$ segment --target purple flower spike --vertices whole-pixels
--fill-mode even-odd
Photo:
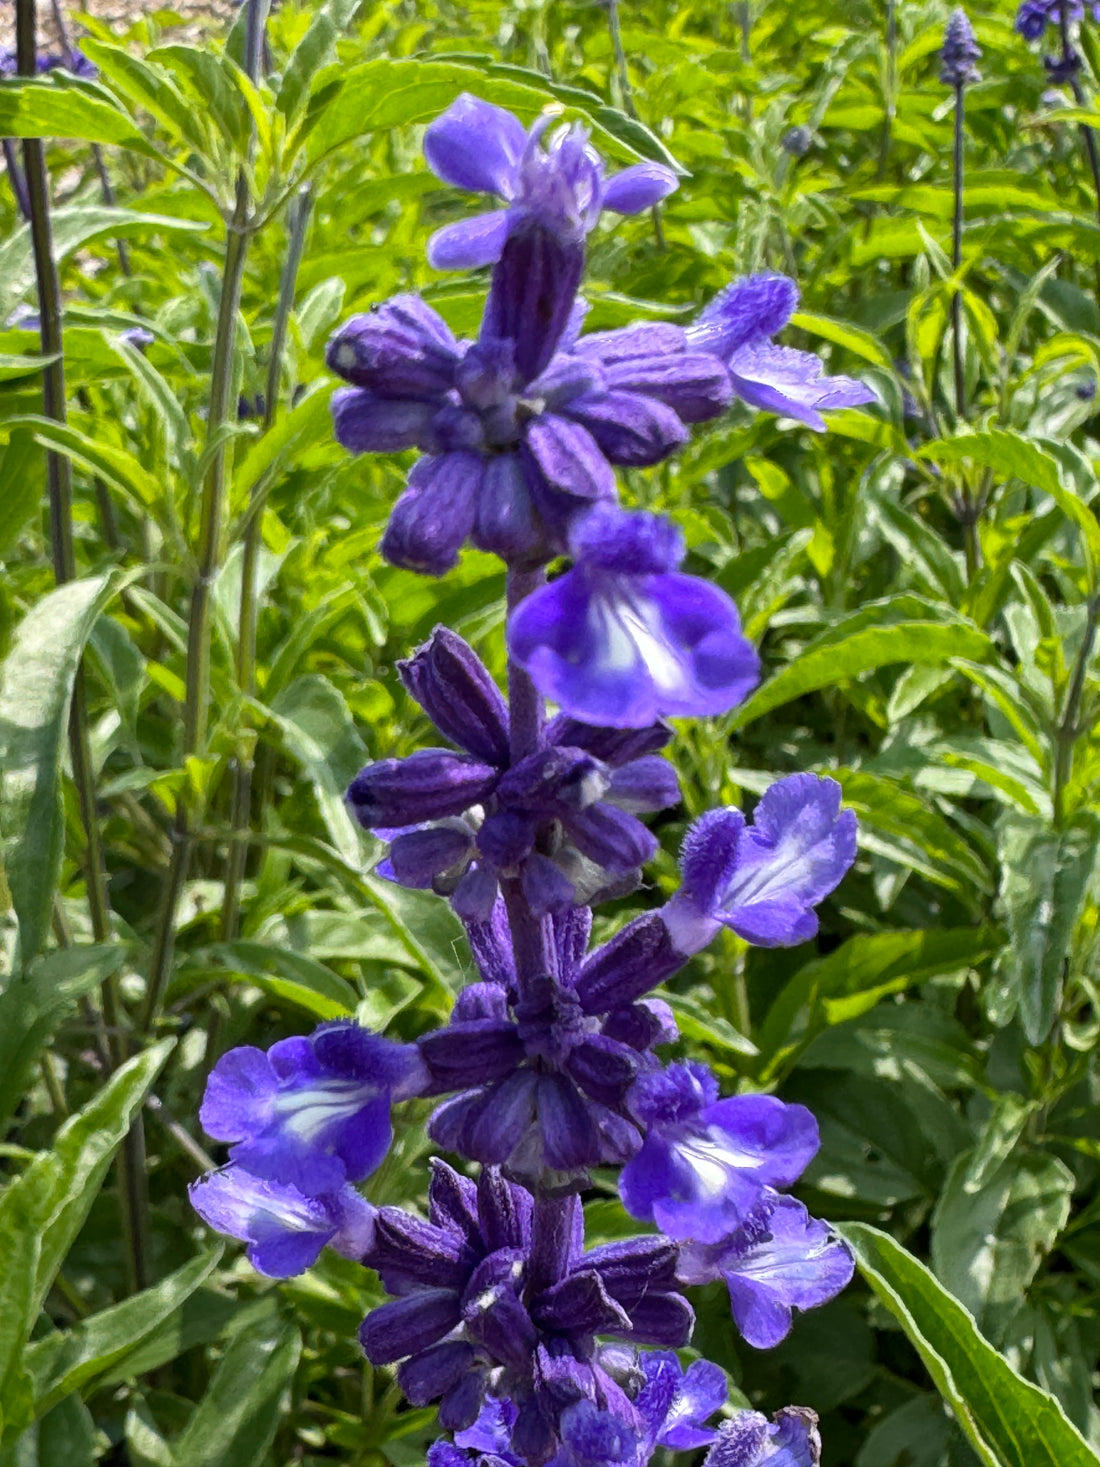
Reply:
[[[1059,27],[1061,10],[1065,7],[1068,22],[1080,22],[1085,16],[1085,7],[1082,0],[1022,0],[1017,13],[1015,28],[1027,41],[1034,41],[1041,38],[1047,25]],[[1088,7],[1094,20],[1100,21],[1100,4],[1094,0]]]
[[[760,670],[756,653],[742,635],[736,608],[726,594],[704,581],[675,572],[683,556],[682,538],[672,522],[652,515],[600,507],[583,518],[572,535],[575,569],[522,601],[509,622],[509,644],[512,655],[530,673],[538,689],[578,720],[620,728],[641,728],[663,717],[715,715],[736,706],[756,684]]]
[[[817,1467],[821,1459],[821,1442],[815,1413],[805,1408],[789,1407],[778,1411],[772,1421],[755,1411],[745,1411],[721,1427],[719,1438],[706,1457],[703,1467]]]
[[[769,1349],[783,1341],[791,1327],[793,1311],[816,1307],[830,1301],[848,1285],[854,1273],[854,1260],[846,1244],[832,1233],[827,1223],[814,1219],[797,1199],[767,1192],[757,1213],[734,1236],[714,1245],[690,1243],[681,1248],[678,1274],[685,1282],[697,1284],[724,1277],[729,1290],[734,1320],[745,1341],[756,1348]]]
[[[196,1180],[189,1188],[190,1202],[206,1223],[218,1231],[248,1242],[247,1257],[258,1272],[273,1277],[291,1277],[313,1266],[326,1243],[347,1258],[358,1260],[366,1253],[372,1242],[374,1210],[352,1187],[346,1185],[320,1196],[307,1197],[294,1186],[261,1179],[237,1165],[231,1165]]]
[[[977,44],[972,26],[964,9],[960,5],[953,12],[947,23],[941,55],[940,79],[946,85],[958,88],[978,81],[982,78],[975,64],[982,54],[981,49]]]
[[[340,1021],[320,1026],[310,1038],[293,1038],[278,1042],[267,1052],[248,1046],[231,1050],[218,1061],[209,1079],[199,1117],[204,1128],[216,1140],[232,1143],[229,1154],[240,1170],[276,1184],[291,1186],[308,1198],[334,1192],[346,1182],[363,1181],[380,1163],[391,1142],[390,1102],[420,1093],[426,1077],[415,1046],[399,1045],[365,1031],[353,1023]]]
[[[874,395],[865,385],[845,376],[823,377],[823,364],[816,355],[777,345],[770,338],[786,324],[798,303],[798,288],[785,276],[764,274],[735,282],[709,304],[686,333],[690,349],[711,351],[727,366],[735,393],[752,406],[795,418],[818,432],[827,429],[820,410],[858,405],[874,400]]]
[[[444,181],[469,192],[493,194],[509,207],[446,227],[433,236],[428,245],[429,261],[437,268],[474,268],[498,261],[511,235],[533,223],[572,244],[581,244],[605,207],[621,214],[636,214],[659,202],[678,186],[674,172],[656,163],[641,163],[605,181],[602,161],[589,144],[586,131],[578,125],[563,125],[548,134],[554,115],[542,114],[528,131],[511,113],[464,93],[426,130],[424,152],[430,168]]]
[[[856,855],[857,824],[854,812],[839,809],[843,793],[836,780],[798,773],[774,783],[760,800],[750,826],[740,811],[730,808],[707,812],[687,831],[682,850],[683,887],[661,914],[677,951],[691,955],[710,943],[721,924],[729,927],[746,941],[764,947],[796,945],[816,935],[818,922],[814,907],[835,889],[852,864]]]
[[[620,1174],[619,1189],[624,1206],[635,1217],[653,1222],[671,1238],[716,1244],[741,1227],[761,1203],[765,1188],[792,1184],[820,1147],[816,1122],[806,1107],[786,1104],[771,1095],[743,1095],[724,1100],[717,1099],[717,1083],[703,1065],[676,1063],[663,1072],[645,1073],[636,1081],[629,1098],[630,1110],[647,1129],[646,1143]]]

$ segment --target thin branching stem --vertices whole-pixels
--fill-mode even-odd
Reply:
[[[263,423],[265,432],[270,431],[276,414],[285,344],[312,201],[312,187],[307,184],[301,191],[291,214],[288,243],[274,322],[266,378]],[[258,610],[257,572],[262,536],[262,497],[266,490],[266,478],[253,485],[242,547],[241,592],[236,672],[239,690],[247,698],[254,694]],[[229,941],[236,933],[239,916],[240,888],[245,872],[249,848],[247,839],[230,839],[222,912],[222,935]],[[250,828],[253,762],[250,749],[240,751],[234,765],[231,811],[232,836],[245,835]]]

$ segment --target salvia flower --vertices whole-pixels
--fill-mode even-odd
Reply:
[[[1085,17],[1085,5],[1082,0],[1023,0],[1018,9],[1015,25],[1016,30],[1028,41],[1040,40],[1048,24],[1058,29],[1063,9],[1069,22],[1079,22]],[[1100,21],[1100,2],[1092,0],[1088,8],[1094,20]]]
[[[438,576],[450,569],[467,539],[511,563],[536,564],[565,549],[572,518],[616,494],[613,465],[643,466],[658,463],[687,441],[686,425],[719,415],[733,398],[728,372],[712,353],[690,349],[684,330],[656,324],[575,339],[570,333],[574,287],[548,276],[554,251],[524,236],[509,244],[510,258],[497,269],[479,342],[458,342],[440,317],[417,296],[399,296],[347,322],[328,343],[327,363],[352,386],[336,392],[332,404],[337,439],[352,452],[392,452],[416,447],[424,451],[391,515],[381,549],[392,564]]]
[[[470,942],[484,980],[461,992],[449,1024],[420,1038],[420,1052],[437,1092],[458,1091],[432,1115],[428,1133],[442,1146],[481,1163],[501,1163],[512,1176],[550,1178],[559,1192],[584,1185],[590,1166],[621,1164],[638,1150],[642,1137],[627,1101],[638,1075],[656,1066],[651,1047],[674,1040],[677,1032],[665,1005],[620,998],[611,983],[592,985],[589,976],[627,965],[642,944],[618,944],[619,964],[602,949],[584,957],[591,921],[587,908],[575,908],[554,919],[547,973],[517,992],[506,916],[499,906],[489,923],[468,925]]]
[[[874,400],[874,394],[864,384],[846,376],[825,377],[820,357],[772,342],[771,337],[786,325],[798,304],[798,288],[792,280],[779,274],[760,274],[737,281],[712,300],[686,332],[691,349],[712,351],[728,368],[735,393],[752,406],[797,419],[817,431],[825,431],[827,425],[821,415],[822,410],[860,405]]]
[[[769,1095],[743,1095],[719,1100],[717,1083],[705,1066],[689,1062],[640,1075],[629,1096],[630,1109],[646,1130],[646,1142],[620,1173],[619,1190],[624,1206],[634,1217],[653,1222],[672,1238],[715,1244],[741,1228],[763,1201],[765,1188],[787,1186],[797,1180],[820,1146],[815,1118],[804,1106],[787,1104]]]
[[[344,1020],[321,1025],[309,1038],[296,1037],[280,1041],[266,1051],[250,1046],[236,1048],[223,1055],[211,1073],[200,1112],[201,1125],[214,1139],[230,1143],[230,1158],[243,1171],[314,1197],[339,1189],[346,1182],[361,1182],[380,1164],[392,1140],[390,1103],[422,1092],[426,1077],[415,1046],[395,1044]]]
[[[819,924],[814,907],[837,886],[854,861],[858,826],[853,812],[840,809],[842,790],[835,780],[797,773],[776,782],[763,795],[749,824],[740,810],[729,808],[707,812],[688,830],[680,856],[684,885],[660,915],[671,933],[674,946],[686,955],[703,949],[723,925],[757,946],[790,946],[814,937]]]
[[[538,913],[563,910],[581,900],[596,900],[602,892],[633,887],[638,869],[656,853],[657,841],[636,816],[677,804],[680,794],[673,766],[655,754],[671,737],[669,728],[657,724],[636,734],[593,728],[562,717],[549,726],[544,746],[515,764],[509,763],[509,714],[495,682],[468,645],[448,628],[437,627],[428,643],[398,667],[405,685],[445,735],[459,743],[463,752],[427,748],[403,759],[386,759],[367,766],[351,785],[347,796],[359,823],[388,837],[391,845],[379,873],[404,885],[450,895],[458,915],[470,920],[488,920],[503,878],[518,877],[530,906]]]
[[[975,65],[982,53],[977,43],[971,23],[964,9],[960,5],[953,12],[947,23],[941,55],[940,79],[945,85],[958,88],[980,80],[980,73]]]
[[[586,131],[578,125],[553,127],[555,115],[543,113],[528,130],[508,111],[464,93],[425,131],[424,150],[429,167],[441,180],[465,191],[496,195],[507,207],[442,229],[429,240],[428,259],[437,269],[474,268],[497,262],[510,236],[533,224],[571,244],[582,243],[605,208],[621,214],[636,214],[659,202],[677,187],[676,175],[662,164],[641,163],[605,180],[602,160],[589,143]]]
[[[745,1411],[721,1427],[719,1437],[705,1458],[704,1467],[817,1467],[821,1459],[821,1442],[815,1413],[805,1408],[787,1407],[776,1413],[771,1422],[759,1412]]]
[[[197,1180],[188,1190],[194,1210],[216,1231],[248,1242],[247,1256],[256,1270],[271,1277],[291,1277],[313,1266],[326,1243],[345,1257],[358,1261],[367,1250],[373,1234],[374,1210],[349,1184],[316,1196],[307,1196],[292,1185],[255,1176],[240,1165],[232,1164]]]
[[[596,1337],[606,1335],[674,1348],[686,1342],[693,1322],[691,1308],[675,1289],[676,1246],[660,1236],[629,1239],[584,1252],[582,1208],[577,1197],[539,1202],[492,1167],[484,1167],[476,1185],[434,1160],[427,1222],[394,1208],[379,1209],[365,1262],[376,1269],[394,1299],[369,1313],[360,1334],[368,1358],[375,1364],[402,1362],[397,1377],[408,1399],[417,1406],[439,1400],[441,1424],[459,1431],[477,1422],[486,1393],[510,1400],[517,1409],[509,1427],[511,1451],[536,1467],[554,1455],[563,1411],[581,1400],[622,1417],[629,1427],[633,1415],[622,1389],[600,1365]],[[536,1248],[531,1224],[536,1207],[553,1210],[554,1226],[539,1229]]]
[[[831,1231],[827,1223],[813,1219],[799,1200],[766,1189],[760,1203],[741,1228],[727,1238],[715,1244],[687,1243],[681,1247],[678,1274],[686,1283],[701,1284],[723,1277],[728,1287],[734,1321],[745,1340],[755,1348],[772,1348],[788,1335],[794,1311],[816,1307],[829,1301],[845,1288],[854,1274],[854,1260],[846,1244]]]
[[[510,654],[528,671],[539,690],[576,719],[620,728],[643,727],[663,717],[712,715],[727,711],[743,699],[759,680],[759,660],[742,633],[735,605],[725,593],[708,582],[677,572],[685,552],[681,532],[671,521],[658,516],[603,507],[582,518],[571,537],[574,569],[526,598],[511,616],[508,631]]]

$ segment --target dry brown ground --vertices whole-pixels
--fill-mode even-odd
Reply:
[[[86,13],[107,22],[120,34],[142,14],[154,11],[171,12],[180,17],[180,25],[171,27],[173,39],[196,39],[212,27],[221,29],[237,10],[229,0],[162,0],[97,0],[86,0],[80,7],[61,5],[66,25],[72,37],[78,41],[82,30],[80,15]],[[38,24],[41,51],[58,50],[60,39],[52,0],[38,0]],[[13,46],[11,5],[0,5],[0,46]]]

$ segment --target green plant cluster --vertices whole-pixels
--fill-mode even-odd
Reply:
[[[1014,31],[1010,0],[974,6],[984,79],[967,90],[962,262],[951,266],[953,93],[937,80],[945,5],[907,0],[610,0],[286,0],[269,17],[265,65],[248,77],[244,10],[230,34],[179,45],[171,11],[143,14],[124,35],[83,17],[98,78],[0,82],[0,136],[48,138],[53,237],[63,290],[67,422],[44,415],[31,238],[6,185],[0,191],[0,1453],[1,1467],[420,1467],[435,1424],[362,1360],[354,1332],[381,1293],[372,1275],[329,1254],[305,1277],[276,1286],[204,1234],[184,1190],[206,1163],[196,1113],[206,1074],[231,1044],[264,1044],[341,1014],[408,1040],[444,1019],[471,963],[447,905],[372,876],[379,848],[352,824],[342,791],[368,759],[413,751],[427,727],[397,682],[393,663],[440,621],[461,631],[502,671],[501,570],[473,551],[442,585],[385,566],[375,548],[409,462],[350,458],[333,441],[322,347],[336,323],[399,290],[421,290],[457,331],[477,328],[486,281],[437,275],[423,263],[425,235],[467,208],[425,169],[421,127],[465,89],[532,118],[550,103],[583,120],[609,160],[674,162],[683,182],[658,215],[601,227],[591,241],[589,330],[645,316],[682,322],[734,276],[767,267],[796,276],[804,299],[787,339],[875,386],[879,406],[834,413],[823,437],[740,407],[666,466],[625,476],[632,502],[671,509],[688,532],[689,567],[733,593],[766,665],[761,688],[733,715],[677,733],[684,806],[659,822],[652,899],[673,888],[682,829],[707,806],[745,801],[791,770],[830,772],[861,820],[861,858],[823,914],[816,950],[751,951],[730,933],[668,987],[686,1053],[707,1059],[729,1088],[767,1088],[815,1110],[824,1142],[800,1195],[856,1248],[862,1280],[764,1356],[737,1342],[721,1287],[704,1298],[696,1343],[761,1410],[796,1401],[818,1410],[830,1467],[1097,1467],[1100,1417],[1093,1400],[1100,1346],[1100,678],[1095,651],[1100,599],[1100,228],[1081,142],[1100,78],[1087,24],[1081,108]],[[407,1113],[371,1200],[417,1205],[424,1115]],[[74,575],[56,584],[46,453],[71,470]],[[211,384],[228,251],[242,281],[226,375]],[[609,1185],[587,1201],[590,1238],[633,1230]],[[952,300],[962,295],[963,412],[952,373]]]

